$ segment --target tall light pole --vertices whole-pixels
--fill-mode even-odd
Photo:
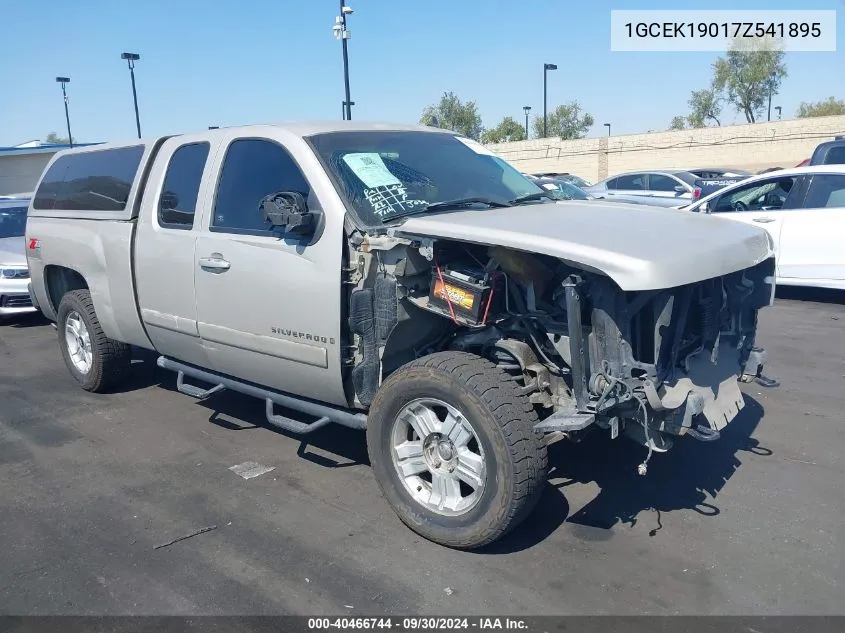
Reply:
[[[68,141],[71,148],[73,147],[73,141],[69,117],[68,100],[65,85],[70,82],[70,77],[56,77],[56,82],[60,83],[62,89],[66,119],[68,137]]]
[[[350,96],[350,92],[347,43],[351,36],[347,26],[347,15],[352,14],[354,10],[345,4],[345,0],[340,0],[340,15],[336,17],[333,29],[334,36],[342,42],[342,48],[344,72],[345,96],[345,100],[343,103],[345,120],[351,120],[351,106],[353,103]]]
[[[768,111],[767,120],[771,122],[772,98],[772,88],[770,84],[769,88],[768,99]]]
[[[609,123],[605,123],[603,124],[606,128],[607,127],[608,134],[607,134],[609,138],[611,135],[611,124]]]
[[[124,52],[120,58],[126,60],[130,71],[134,104],[136,123],[138,139],[141,139],[141,132],[138,105],[134,69],[134,62],[140,59],[140,54]]]
[[[525,115],[525,136],[527,140],[529,137],[529,113],[533,107],[530,106],[523,106],[523,110]]]
[[[547,136],[547,74],[549,70],[557,70],[557,65],[549,63],[544,63],[544,108],[543,131],[543,137],[546,138]]]
[[[774,108],[777,112],[778,116],[778,120],[781,120],[782,108],[781,106],[775,106]]]

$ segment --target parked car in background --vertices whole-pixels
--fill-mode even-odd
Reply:
[[[676,170],[656,170],[654,171],[630,172],[619,174],[586,188],[585,191],[597,198],[630,201],[640,201],[646,197],[649,204],[666,207],[678,207],[689,204],[700,197],[701,189],[696,186],[696,176],[686,171]]]
[[[29,274],[26,256],[25,241],[25,233],[27,214],[30,198],[2,197],[0,201],[0,318],[22,313],[35,311],[28,292]]]
[[[840,137],[835,140],[823,143],[817,146],[808,162],[809,166],[840,164],[845,164],[845,138]]]
[[[796,167],[813,166],[827,164],[845,164],[845,136],[836,136],[834,140],[825,142],[818,145],[815,149],[811,157],[804,160],[797,164]]]
[[[675,208],[683,208],[716,191],[749,177],[750,174],[744,173],[739,170],[700,169],[693,173],[686,170],[675,169],[644,172],[631,172],[615,176],[585,189],[588,193],[602,199],[650,204],[650,205]]]
[[[582,189],[591,186],[589,182],[573,174],[565,172],[544,172],[542,173],[536,173],[530,175],[536,178],[553,178],[566,181]]]
[[[788,169],[750,177],[746,180],[723,189],[686,208],[691,211],[708,213],[766,228],[775,243],[777,284],[845,289],[845,165],[822,165]]]

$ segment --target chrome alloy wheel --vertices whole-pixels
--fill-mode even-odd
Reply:
[[[486,483],[486,467],[484,453],[475,430],[463,414],[454,407],[440,400],[426,398],[415,400],[404,406],[395,419],[391,435],[392,462],[400,479],[414,500],[430,511],[443,515],[461,515],[474,507],[481,497]]]
[[[65,323],[65,339],[69,356],[72,363],[77,370],[82,374],[87,374],[91,369],[93,362],[90,335],[84,322],[78,312],[72,310],[67,316]]]

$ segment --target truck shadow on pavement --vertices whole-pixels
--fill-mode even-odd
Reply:
[[[571,536],[584,541],[602,541],[612,539],[618,526],[625,525],[632,528],[642,521],[651,521],[649,536],[658,537],[662,528],[662,513],[689,509],[707,518],[721,513],[715,498],[742,464],[742,452],[769,457],[773,451],[763,447],[751,436],[763,416],[764,410],[757,400],[745,394],[745,407],[723,432],[719,440],[705,444],[687,437],[677,441],[674,448],[666,453],[652,455],[646,476],[637,475],[637,466],[645,459],[646,449],[628,441],[612,441],[596,432],[578,444],[560,442],[551,446],[549,457],[551,470],[548,483],[539,504],[530,517],[508,536],[484,549],[483,553],[511,553],[532,547],[564,525]],[[582,508],[571,514],[565,495],[566,488],[577,484],[598,486],[599,493]]]
[[[299,441],[300,445],[297,450],[297,456],[321,466],[329,468],[341,468],[359,465],[370,466],[364,432],[335,424],[324,427],[306,435],[299,435],[274,427],[267,422],[265,411],[265,404],[262,400],[232,391],[224,391],[195,403],[211,410],[209,422],[230,431],[238,431],[260,430],[266,432],[272,432]],[[302,422],[313,422],[313,418],[309,418],[300,413],[277,406],[275,412]],[[175,380],[170,380],[162,383],[162,387],[175,391]]]
[[[647,525],[651,538],[661,536],[663,513],[691,510],[707,518],[721,514],[715,498],[741,466],[745,452],[766,458],[773,453],[751,436],[764,415],[763,405],[746,393],[744,408],[723,432],[719,440],[705,443],[689,438],[681,438],[669,452],[652,454],[646,477],[637,475],[637,466],[645,459],[646,449],[627,440],[613,441],[603,434],[593,433],[579,443],[559,442],[549,448],[549,480],[535,509],[527,520],[502,539],[477,551],[484,554],[503,554],[517,552],[537,545],[563,526],[571,537],[585,541],[602,541],[612,539],[620,526],[636,527],[641,521]],[[209,422],[232,432],[248,431],[271,432],[299,441],[298,456],[320,466],[333,469],[370,464],[363,432],[333,424],[304,436],[283,431],[267,424],[263,401],[236,392],[224,391],[196,403],[210,410]],[[573,513],[566,492],[567,488],[578,485],[599,487],[595,497]],[[162,388],[175,392],[174,375],[157,368],[153,357],[148,363],[156,370],[153,374]],[[278,407],[277,412],[304,421],[310,421],[301,414]]]

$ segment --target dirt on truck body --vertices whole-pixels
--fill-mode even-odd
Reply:
[[[700,214],[591,200],[558,201],[480,144],[450,132],[420,127],[343,123],[219,129],[188,135],[60,152],[46,168],[31,208],[27,237],[33,301],[56,325],[67,368],[85,389],[98,392],[115,386],[128,369],[131,344],[159,352],[159,365],[176,371],[179,391],[203,399],[225,388],[265,399],[268,423],[294,433],[308,433],[333,422],[365,430],[376,480],[399,517],[414,531],[444,545],[471,549],[494,541],[523,520],[534,507],[546,476],[548,443],[594,432],[631,439],[645,447],[639,473],[645,476],[652,453],[669,450],[677,437],[712,442],[744,405],[738,383],[745,379],[774,384],[762,375],[765,353],[755,342],[758,311],[773,301],[775,268],[771,240],[763,230]],[[304,413],[308,422],[276,413],[276,404]]]

